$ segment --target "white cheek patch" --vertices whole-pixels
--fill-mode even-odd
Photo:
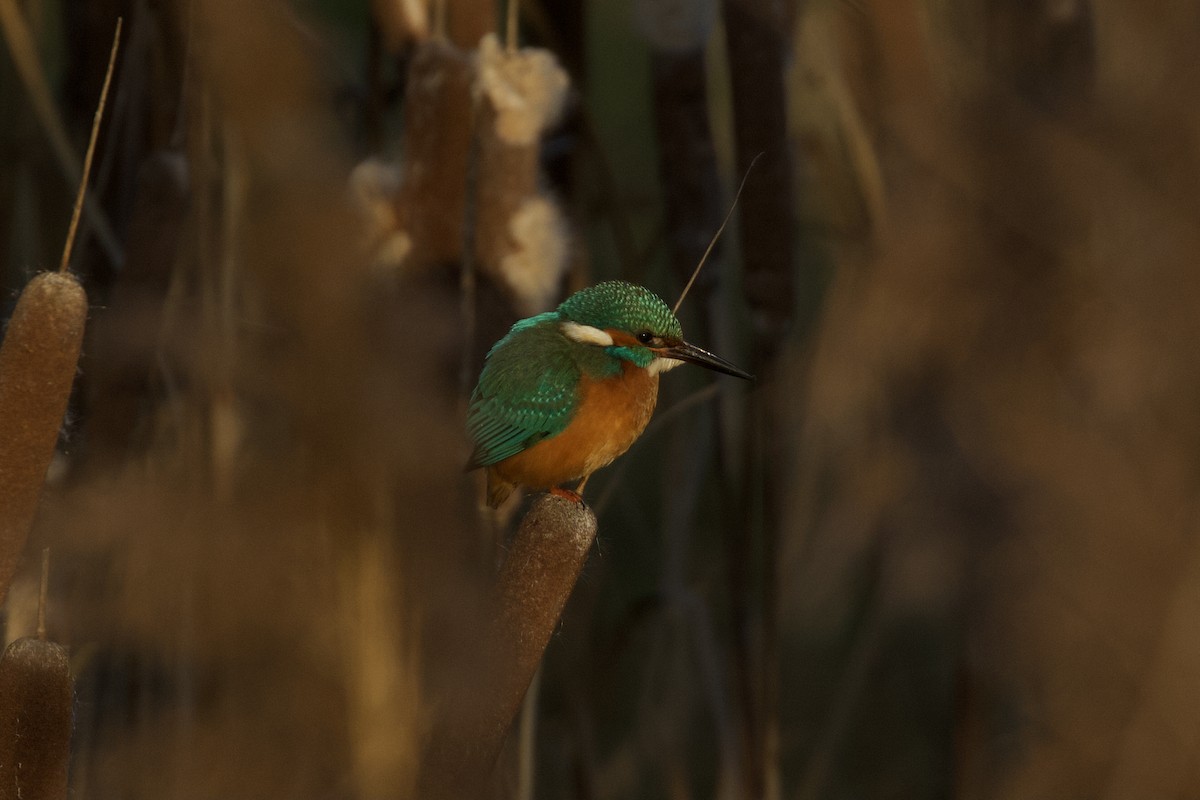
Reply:
[[[614,342],[613,338],[603,330],[571,321],[562,322],[561,328],[564,334],[573,341],[605,347],[613,346]]]
[[[647,367],[647,371],[653,375],[668,371],[684,363],[680,360],[662,357],[656,357]]]

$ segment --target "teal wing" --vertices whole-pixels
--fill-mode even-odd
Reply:
[[[570,345],[553,324],[517,324],[489,353],[468,410],[467,427],[474,445],[474,451],[468,469],[492,465],[525,450],[540,441],[561,433],[569,424],[577,408],[580,371],[570,352]]]

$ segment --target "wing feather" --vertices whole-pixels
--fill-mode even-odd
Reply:
[[[475,449],[467,469],[491,465],[517,454],[542,440],[560,434],[570,423],[578,404],[579,367],[571,354],[571,344],[561,333],[553,319],[545,319],[542,324],[517,324],[489,353],[468,410],[467,426]]]

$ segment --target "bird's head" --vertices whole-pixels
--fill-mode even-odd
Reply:
[[[562,303],[557,309],[564,334],[576,342],[601,347],[611,355],[654,373],[666,371],[686,362],[745,379],[754,377],[726,361],[683,340],[681,324],[664,301],[645,287],[622,281],[610,281],[578,291]]]

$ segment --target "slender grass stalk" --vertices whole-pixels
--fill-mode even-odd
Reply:
[[[49,569],[50,557],[50,548],[44,548],[42,554],[42,568],[38,607],[37,628],[37,638],[44,641],[46,637],[46,610],[48,602]]]
[[[16,0],[0,0],[0,27],[18,72],[33,106],[34,113],[47,137],[63,174],[68,181],[78,185],[86,180],[87,165],[81,170],[76,161],[65,126],[53,100],[53,95],[38,56],[33,36]],[[113,264],[123,263],[124,256],[119,240],[106,216],[96,203],[88,201],[89,220],[106,254]]]
[[[715,246],[731,219],[750,173],[762,154],[758,153],[751,161],[747,168],[733,200],[719,227],[713,235],[702,255],[691,274],[673,308],[672,313],[678,315],[681,306],[689,291],[692,287]]]
[[[74,244],[86,192],[100,126],[102,121],[120,42],[123,19],[118,18],[116,24],[111,50],[99,101],[95,112],[90,136],[83,164],[83,169],[60,263],[59,272],[63,274],[67,269]]]

